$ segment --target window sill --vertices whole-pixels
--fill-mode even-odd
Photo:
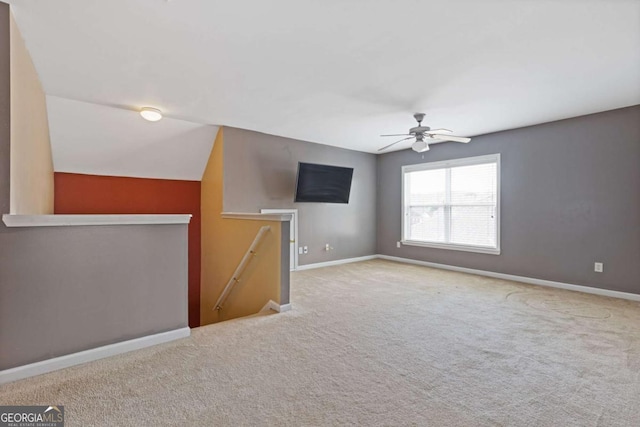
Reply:
[[[481,247],[461,245],[424,242],[416,241],[404,240],[400,242],[404,245],[433,248],[440,249],[452,250],[478,253],[496,255],[500,255],[500,249],[498,248]]]

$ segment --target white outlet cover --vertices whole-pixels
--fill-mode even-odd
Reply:
[[[594,271],[597,272],[603,272],[603,263],[596,262],[594,265]]]

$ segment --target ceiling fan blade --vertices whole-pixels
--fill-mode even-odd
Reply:
[[[401,139],[390,144],[386,146],[379,149],[378,150],[378,151],[382,151],[387,149],[398,143],[407,140],[415,138],[412,136],[407,138]]]
[[[433,134],[437,134],[445,132],[446,133],[452,133],[453,131],[448,129],[440,128],[436,129],[431,129],[427,132],[425,133]]]
[[[387,134],[383,135],[379,135],[382,137],[399,136],[410,136],[413,134]]]
[[[470,142],[471,138],[466,137],[462,137],[450,135],[430,134],[429,135],[432,139],[437,139],[445,141],[451,141],[463,143],[467,143]]]

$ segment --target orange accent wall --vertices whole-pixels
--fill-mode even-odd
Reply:
[[[222,218],[224,169],[224,129],[220,128],[201,181],[202,244],[201,295],[201,324],[205,325],[258,313],[270,300],[281,304],[282,243],[281,239],[282,223],[278,221],[229,219]],[[270,227],[257,249],[257,256],[252,258],[220,310],[214,309],[217,300],[262,226]],[[285,262],[284,271],[289,275],[289,263],[288,258]],[[286,302],[290,301],[287,294]]]
[[[102,176],[55,172],[54,178],[54,213],[59,214],[192,214],[188,235],[189,241],[188,246],[189,250],[188,259],[189,327],[196,327],[200,325],[200,286],[201,264],[201,182],[191,181]]]

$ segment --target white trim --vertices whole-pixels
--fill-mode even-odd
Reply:
[[[441,161],[417,163],[403,166],[403,170],[408,172],[447,168],[452,167],[477,165],[496,162],[496,156],[499,160],[500,153],[496,153],[492,154],[462,158],[458,158]]]
[[[87,350],[58,357],[22,366],[0,371],[0,384],[3,384],[73,366],[124,353],[183,338],[190,336],[190,328],[186,327],[174,330],[116,343]]]
[[[494,272],[454,266],[392,256],[384,255],[378,255],[377,258],[393,261],[441,269],[472,274],[489,277],[520,282],[529,284],[568,290],[610,297],[636,301],[640,301],[640,294],[629,293],[598,288],[587,286],[570,284],[547,280]]]
[[[270,299],[260,311],[262,313],[272,310],[278,313],[282,313],[287,311],[291,311],[292,307],[290,303],[281,305]]]
[[[253,220],[276,221],[282,222],[291,220],[291,214],[272,214],[250,213],[228,212],[222,212],[221,215],[223,219],[230,219]]]
[[[286,304],[280,305],[279,310],[280,313],[286,312],[291,310],[292,308],[292,307],[291,303]]]
[[[499,255],[501,250],[498,248],[476,246],[451,244],[437,243],[417,241],[401,241],[401,244],[409,246],[427,247],[432,248],[451,250],[480,253]]]
[[[192,218],[190,214],[125,215],[27,215],[5,214],[2,217],[3,221],[7,227],[31,227],[54,226],[88,226],[111,225],[130,225],[153,224],[188,224]]]
[[[261,213],[265,214],[282,213],[291,215],[291,220],[293,223],[294,235],[289,238],[293,240],[294,246],[293,269],[289,269],[293,271],[297,270],[299,261],[298,246],[298,209],[261,209]]]
[[[401,166],[401,223],[400,238],[401,243],[407,245],[429,247],[433,248],[490,254],[495,255],[500,255],[501,233],[501,153],[497,153],[487,155],[463,158],[452,159],[443,161],[422,163]],[[476,246],[447,243],[414,241],[407,239],[408,234],[407,220],[407,206],[405,202],[405,176],[407,172],[412,172],[446,168],[448,174],[451,167],[467,166],[494,163],[496,164],[496,247],[480,247]],[[448,206],[449,190],[447,190],[447,202],[444,207]],[[449,177],[445,182],[449,185]]]
[[[307,270],[325,267],[338,265],[357,262],[376,259],[380,256],[377,255],[371,255],[367,256],[336,260],[311,264],[301,265],[298,267],[298,271]]]

